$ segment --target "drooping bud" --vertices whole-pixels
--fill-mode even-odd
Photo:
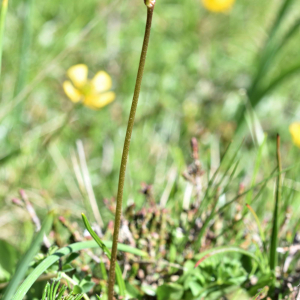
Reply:
[[[144,0],[146,6],[150,8],[153,8],[155,5],[156,0]]]

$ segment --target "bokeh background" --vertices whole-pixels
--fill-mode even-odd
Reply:
[[[109,200],[116,196],[120,160],[139,59],[145,24],[146,11],[142,0],[119,0],[51,1],[15,0],[9,2],[4,42],[3,61],[1,78],[0,129],[0,238],[10,242],[22,253],[27,247],[34,232],[34,226],[24,210],[12,204],[11,199],[18,197],[19,188],[25,189],[41,219],[51,207],[79,222],[81,211],[91,215],[86,207],[84,198],[76,173],[80,167],[78,144],[83,146],[93,190],[105,224],[114,217],[103,205],[104,198]],[[262,178],[276,166],[275,151],[275,139],[277,132],[281,135],[284,167],[295,163],[299,157],[299,149],[293,145],[288,128],[291,123],[300,119],[300,94],[299,75],[291,76],[265,96],[255,109],[254,123],[250,122],[236,135],[237,122],[236,115],[239,106],[245,102],[245,91],[250,85],[257,68],[257,61],[282,0],[237,0],[232,9],[225,13],[214,13],[205,9],[199,0],[157,0],[150,45],[130,153],[123,204],[135,202],[139,208],[145,204],[144,194],[140,193],[141,183],[152,184],[155,198],[158,203],[162,196],[175,200],[173,205],[181,205],[187,184],[180,174],[191,160],[190,139],[195,136],[199,141],[200,159],[207,170],[216,170],[225,148],[231,140],[238,144],[245,138],[245,142],[242,149],[239,181],[248,184],[251,180],[258,148],[264,138],[264,133],[268,135],[258,177]],[[73,105],[64,93],[62,85],[69,67],[82,62],[88,66],[90,79],[98,70],[105,70],[112,78],[116,100],[97,112],[83,106],[76,108],[70,119],[66,118]],[[268,83],[286,67],[300,62],[299,43],[299,29],[273,62],[270,70],[263,79]],[[296,2],[279,30],[283,33],[299,16],[300,3]],[[297,191],[297,172],[292,183]],[[51,135],[51,143],[46,142]],[[274,188],[270,183],[269,190]]]

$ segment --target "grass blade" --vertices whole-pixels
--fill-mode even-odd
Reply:
[[[47,217],[42,226],[41,229],[36,236],[32,242],[29,249],[27,251],[22,258],[18,265],[14,275],[8,286],[2,299],[3,300],[11,300],[13,295],[17,289],[18,286],[21,281],[24,277],[28,269],[29,264],[30,264],[34,257],[37,253],[43,241],[44,234],[47,234],[50,230],[52,225],[53,219],[53,213],[50,213]]]
[[[260,166],[262,159],[263,150],[266,143],[267,137],[267,135],[265,135],[265,137],[262,143],[259,147],[256,159],[255,164],[251,181],[251,186],[255,185],[257,175],[259,171]],[[253,190],[251,190],[248,194],[246,198],[246,201],[248,204],[251,203],[252,198],[253,194]]]
[[[5,25],[7,11],[8,5],[8,0],[3,0],[2,3],[0,17],[0,78],[1,76],[2,58],[3,45],[3,41]]]
[[[275,22],[274,22],[269,34],[269,40],[272,40],[276,33],[283,19],[291,5],[293,4],[294,0],[285,0],[282,5],[279,11],[276,19]]]
[[[270,30],[266,44],[263,50],[263,53],[260,59],[259,64],[258,70],[255,76],[255,78],[251,87],[248,94],[249,94],[250,101],[254,108],[254,106],[252,102],[252,95],[255,91],[257,88],[257,86],[267,71],[269,66],[270,66],[273,59],[274,59],[275,54],[273,51],[273,40],[284,17],[288,10],[288,9],[293,2],[295,0],[285,0],[279,10],[278,14],[274,23],[273,24],[272,28]]]
[[[47,293],[50,286],[49,282],[48,281],[44,289],[44,291],[42,296],[42,300],[45,300],[46,298]]]
[[[281,136],[277,135],[277,164],[278,172],[276,188],[276,194],[274,211],[273,216],[272,233],[271,237],[270,254],[270,268],[273,272],[274,271],[277,264],[278,254],[277,256],[278,235],[278,226],[279,222],[278,222],[281,193],[282,186],[281,179],[281,172],[282,168],[281,164],[280,145],[280,137]]]
[[[86,241],[72,244],[60,249],[56,252],[54,254],[50,255],[37,266],[24,281],[21,285],[12,299],[13,300],[22,300],[25,295],[30,288],[41,274],[45,271],[62,257],[70,254],[74,252],[77,252],[84,249],[94,248],[98,248],[100,246],[94,241]],[[134,254],[135,255],[143,257],[147,257],[148,255],[147,253],[138,249],[122,244],[118,244],[118,250]],[[107,241],[103,241],[103,242],[107,248],[111,248],[113,242]]]
[[[217,169],[212,176],[208,183],[205,193],[198,210],[197,216],[201,215],[201,212],[205,202],[207,202],[208,199],[210,199],[210,195],[211,188],[213,185],[219,172],[222,165],[222,163],[228,152],[230,147],[231,143],[230,143],[225,150],[225,151],[222,157],[219,165]]]
[[[254,106],[258,104],[259,100],[276,87],[289,77],[300,71],[300,63],[298,63],[288,69],[281,72],[276,78],[272,80],[266,88],[256,93],[258,94],[255,97],[255,101],[253,101],[252,105]]]
[[[250,87],[247,92],[250,103],[253,108],[259,103],[265,93],[260,94],[258,93],[259,85],[264,77],[268,71],[273,62],[276,55],[279,51],[285,44],[277,43],[277,46],[275,43],[274,38],[289,8],[293,4],[294,0],[285,0],[282,5],[278,12],[277,16],[274,22],[272,27],[269,32],[268,38],[262,51],[262,54],[259,59],[257,71],[255,75],[252,83]],[[243,104],[238,110],[235,117],[237,125],[237,131],[239,130],[244,120],[245,110],[246,112],[246,108]],[[295,24],[283,39],[283,42],[295,33],[292,32],[297,30],[297,25]],[[271,89],[266,89],[267,92]]]
[[[250,191],[263,184],[265,185],[269,180],[282,174],[285,173],[290,170],[299,165],[299,163],[297,163],[293,165],[280,171],[275,173],[276,169],[272,171],[270,176],[261,181],[255,185],[251,187],[247,190],[240,194],[239,194],[225,204],[221,207],[219,209],[217,213],[219,213],[222,211],[234,202],[239,198],[249,193],[249,191]],[[255,199],[259,196],[257,195],[256,194]],[[251,201],[254,202],[254,199]],[[261,192],[262,191],[258,192],[261,193]]]
[[[85,215],[82,212],[82,217],[84,224],[86,228],[89,232],[93,238],[99,246],[108,257],[110,260],[111,258],[111,253],[104,243],[101,240],[98,236],[93,230],[90,225]],[[118,263],[116,263],[116,274],[118,285],[119,285],[120,293],[121,296],[125,296],[125,289],[126,289],[124,281],[122,275],[121,269]]]
[[[249,204],[246,204],[247,207],[252,214],[255,219],[256,222],[258,227],[261,239],[263,243],[264,245],[265,243],[265,236],[263,231],[262,228],[261,224],[257,215],[253,209]]]

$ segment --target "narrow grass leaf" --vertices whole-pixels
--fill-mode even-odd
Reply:
[[[257,100],[253,103],[255,105],[259,102],[257,101],[266,95],[266,94],[270,92],[285,80],[289,78],[291,76],[299,72],[300,70],[300,63],[298,63],[293,66],[285,70],[282,70],[278,76],[272,80],[266,88],[258,92],[258,94],[256,97]]]
[[[260,236],[263,243],[265,243],[265,236],[263,231],[262,228],[261,224],[257,215],[253,209],[249,204],[246,204],[246,206],[252,214],[255,220],[258,227]]]
[[[276,172],[277,168],[271,172],[271,175],[258,183],[254,186],[243,192],[244,193],[239,194],[225,204],[220,208],[219,209],[217,213],[219,213],[229,206],[230,205],[239,198],[245,195],[250,191],[263,184],[265,185],[268,181],[276,177],[281,174],[285,173],[290,170],[299,165],[299,163],[295,164],[294,165],[284,169],[279,172]],[[260,190],[260,194],[262,191],[263,190]],[[257,196],[254,197],[257,198]],[[254,202],[254,201],[255,200],[251,201]]]
[[[14,275],[11,280],[8,286],[2,299],[3,300],[11,300],[19,284],[24,277],[28,269],[29,265],[32,261],[34,257],[37,253],[38,252],[43,241],[44,234],[48,234],[51,228],[53,220],[53,213],[51,212],[46,218],[40,230],[32,242],[29,248],[22,258],[18,265]]]
[[[266,143],[267,137],[267,135],[265,135],[265,137],[263,141],[259,147],[256,159],[255,164],[251,181],[251,186],[255,185],[256,178],[259,171],[260,165],[261,165],[262,157],[263,150]],[[246,201],[248,204],[251,203],[252,198],[253,194],[253,190],[251,190],[248,194],[246,200]]]
[[[275,55],[274,51],[273,50],[273,41],[276,34],[282,22],[284,17],[294,0],[285,0],[280,8],[276,18],[269,32],[267,41],[263,50],[259,64],[258,70],[252,85],[249,91],[249,96],[251,104],[254,106],[252,102],[253,96],[252,96],[261,80],[261,79],[266,72],[267,72],[268,68],[271,64]]]
[[[279,27],[282,22],[282,21],[288,10],[295,0],[286,0],[284,1],[283,1],[282,5],[280,8],[274,23],[270,31],[269,36],[269,40],[272,40],[274,37]]]
[[[206,192],[203,198],[202,203],[206,200],[206,196],[207,197],[211,187],[213,184],[215,180],[217,175],[218,175],[223,161],[227,154],[231,144],[231,142],[227,147],[221,159],[219,167],[217,169],[209,181],[208,184],[206,191]]]

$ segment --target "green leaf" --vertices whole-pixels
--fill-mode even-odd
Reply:
[[[169,284],[165,284],[157,288],[157,299],[160,300],[181,300],[184,292],[183,286],[180,285],[175,283],[171,283]]]
[[[19,284],[24,277],[28,269],[29,265],[39,250],[43,240],[44,234],[48,234],[51,228],[53,220],[53,213],[50,213],[46,218],[40,230],[32,242],[29,248],[22,258],[18,265],[14,275],[8,286],[2,299],[3,300],[11,300]],[[21,292],[19,288],[14,297],[18,298]]]
[[[200,284],[194,281],[190,281],[189,283],[189,287],[193,295],[196,296],[201,293],[202,287],[199,285]]]
[[[69,272],[75,269],[74,268],[71,264],[66,264],[62,267],[62,271],[65,272]]]
[[[82,287],[78,285],[76,285],[73,287],[73,291],[71,291],[75,294],[78,294],[83,293]]]
[[[93,282],[88,282],[84,284],[82,284],[84,285],[80,284],[81,290],[82,288],[82,293],[86,293],[90,291],[95,285],[95,283]]]
[[[12,274],[16,265],[19,254],[15,247],[14,247],[6,241],[2,240],[0,240],[0,263],[1,267],[9,273]]]
[[[155,289],[151,286],[147,284],[142,284],[141,288],[143,292],[147,295],[151,296],[155,296],[156,294],[156,293]]]
[[[127,281],[125,284],[126,284],[126,288],[127,294],[131,297],[135,298],[139,298],[140,294],[139,290],[134,286]]]

